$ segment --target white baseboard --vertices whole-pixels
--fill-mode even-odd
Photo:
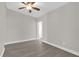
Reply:
[[[39,41],[41,41],[48,44],[52,46],[54,46],[58,48],[68,52],[73,54],[79,56],[79,52],[69,49],[66,48],[55,44],[42,40]]]
[[[36,38],[31,38],[33,39],[28,39],[16,41],[4,43],[4,45],[12,44],[17,43],[23,42],[27,41],[36,40]]]
[[[5,49],[3,46],[3,49],[0,55],[0,57],[2,57],[4,53]]]

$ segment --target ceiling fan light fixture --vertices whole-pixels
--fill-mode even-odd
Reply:
[[[26,10],[31,10],[33,8],[29,5],[28,4],[26,8],[28,9]]]

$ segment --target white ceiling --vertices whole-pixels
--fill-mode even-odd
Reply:
[[[32,13],[27,12],[29,11],[25,9],[21,10],[18,9],[19,7],[24,6],[22,3],[18,2],[8,2],[7,4],[7,8],[21,13],[29,15],[35,17],[39,17],[53,10],[55,10],[55,9],[60,7],[68,3],[66,2],[37,2],[37,3],[36,7],[37,5],[40,9],[40,11],[35,11],[34,9]]]

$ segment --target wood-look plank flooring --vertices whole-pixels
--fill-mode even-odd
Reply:
[[[31,40],[33,41],[29,41],[20,43],[10,44],[5,46],[5,51],[3,57],[79,57],[77,56],[62,50],[53,46],[47,44],[39,41],[37,40]]]

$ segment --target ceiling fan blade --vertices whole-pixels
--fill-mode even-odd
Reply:
[[[35,2],[31,2],[30,1],[31,5],[35,4]]]
[[[24,9],[26,7],[21,7],[18,9]]]
[[[27,2],[26,4],[28,5],[29,4],[33,5],[35,2]]]
[[[31,7],[35,10],[40,11],[40,9],[36,7]]]
[[[29,2],[26,3],[27,5],[31,3]]]
[[[25,5],[27,4],[24,2],[20,2]]]

